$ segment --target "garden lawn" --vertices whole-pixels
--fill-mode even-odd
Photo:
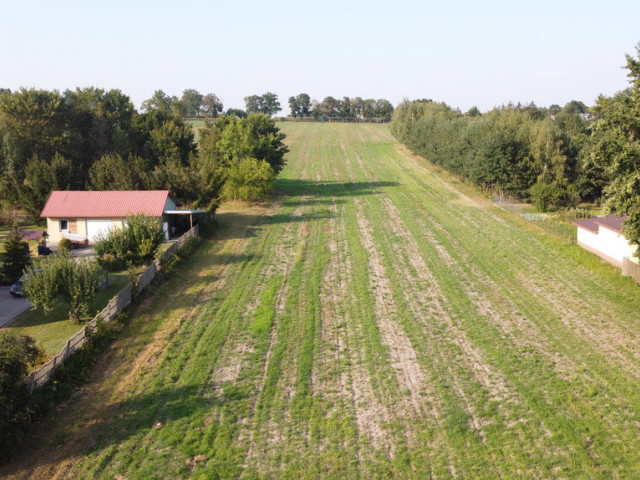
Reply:
[[[20,315],[3,329],[13,333],[31,336],[36,339],[37,343],[45,352],[46,357],[50,358],[58,353],[66,343],[68,339],[78,332],[83,327],[68,319],[69,306],[61,302],[57,302],[52,310],[46,314],[40,309],[30,309]],[[100,291],[89,304],[89,310],[92,317],[100,311],[105,308],[110,299],[118,293],[130,281],[126,272],[109,273],[109,287]]]
[[[218,213],[218,228],[158,291],[139,306],[120,340],[99,359],[92,381],[30,439],[31,450],[0,471],[6,478],[193,478],[286,479],[535,478],[640,478],[640,343],[640,292],[637,285],[592,255],[510,213],[495,208],[473,190],[397,145],[384,124],[282,124],[291,151],[272,202],[251,208],[228,204]]]

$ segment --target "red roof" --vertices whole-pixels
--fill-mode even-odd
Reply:
[[[622,229],[622,224],[626,219],[626,215],[621,217],[616,215],[608,215],[604,217],[596,217],[594,220],[597,224],[605,227],[618,233],[621,233]]]
[[[612,215],[601,217],[594,217],[586,219],[574,221],[573,224],[579,227],[590,231],[597,234],[599,230],[599,225],[618,233],[622,233],[622,224],[626,219],[626,215],[622,216]]]
[[[598,224],[594,221],[594,218],[591,218],[587,219],[577,220],[571,223],[579,227],[589,231],[593,233],[598,233],[599,228]]]
[[[41,213],[40,217],[59,218],[122,218],[132,215],[142,214],[152,217],[161,217],[167,200],[170,194],[168,190],[156,190],[154,191],[52,191]]]

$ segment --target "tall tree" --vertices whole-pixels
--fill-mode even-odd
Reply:
[[[266,92],[262,97],[262,113],[263,113],[271,117],[281,111],[282,109],[278,100],[278,96],[274,93],[270,92]]]
[[[311,112],[311,100],[308,94],[302,93],[294,97],[295,96],[289,97],[289,106],[291,111],[291,115],[295,117],[306,117],[310,116]]]
[[[165,113],[169,113],[173,111],[173,103],[177,101],[177,98],[172,96],[168,96],[164,91],[160,90],[156,90],[150,99],[143,101],[141,107],[144,112],[150,112],[155,110],[160,111]]]
[[[295,118],[296,117],[301,116],[297,97],[291,96],[288,100],[291,116]]]
[[[74,188],[82,188],[86,180],[86,174],[91,165],[107,153],[114,152],[121,154],[127,154],[131,146],[130,132],[132,119],[136,111],[128,96],[124,95],[120,90],[112,90],[106,91],[92,87],[83,89],[69,90],[65,91],[63,96],[68,112],[67,130],[70,146],[65,156],[70,159],[74,167]]]
[[[69,137],[66,133],[67,110],[60,94],[56,91],[52,92],[32,89],[21,89],[15,92],[0,95],[0,132],[2,136],[2,174],[0,180],[3,199],[19,204],[25,175],[25,165],[35,156],[49,160],[57,153],[67,150],[69,143]]]
[[[363,116],[363,110],[364,102],[362,98],[358,96],[352,99],[351,100],[351,111],[353,116],[357,118],[362,118]]]
[[[190,156],[195,155],[197,151],[194,134],[192,128],[181,120],[170,113],[157,110],[152,111],[135,116],[132,123],[131,137],[133,146],[131,153],[142,157],[148,162],[149,168],[153,168],[160,163],[162,159],[177,158],[186,165]]]
[[[263,107],[264,101],[262,97],[257,95],[252,95],[244,98],[245,104],[245,109],[247,114],[259,113],[263,113]]]
[[[343,118],[348,118],[353,116],[352,114],[351,105],[351,101],[349,97],[344,96],[342,101],[339,102],[338,111],[339,109],[339,116]]]
[[[52,190],[69,190],[72,186],[72,182],[74,170],[71,161],[57,153],[50,161],[34,156],[28,163],[25,169],[25,178],[23,187],[21,189],[21,203],[23,207],[27,212],[35,221],[39,221],[39,216],[49,195]]]
[[[385,99],[378,99],[376,102],[376,117],[381,119],[382,121],[387,122],[391,120],[393,113],[394,109],[392,103]]]
[[[31,262],[28,247],[26,243],[22,241],[22,237],[16,225],[11,230],[3,246],[4,251],[0,253],[1,267],[1,271],[3,280],[8,283],[14,283],[19,279],[25,269]]]
[[[149,184],[149,166],[140,156],[130,155],[126,161],[118,154],[115,153],[105,155],[97,162],[93,164],[89,171],[89,178],[87,187],[92,190],[134,190],[145,189]]]
[[[628,215],[623,227],[624,235],[633,243],[640,246],[640,43],[636,48],[636,58],[626,54],[626,66],[631,85],[629,88],[611,97],[600,96],[594,109],[598,119],[593,126],[598,140],[594,145],[592,155],[602,163],[610,180],[604,191],[606,199],[605,206],[609,212],[621,215]]]
[[[222,102],[216,95],[212,93],[208,93],[202,97],[202,109],[204,113],[205,117],[214,118],[218,117],[222,112],[224,107]]]
[[[305,93],[301,93],[296,97],[299,108],[300,113],[302,117],[309,117],[311,114],[311,100],[309,95]]]
[[[184,107],[184,116],[189,117],[200,117],[201,109],[203,101],[203,95],[193,88],[184,90],[180,101]]]

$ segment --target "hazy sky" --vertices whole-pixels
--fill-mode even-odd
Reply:
[[[387,99],[396,104],[405,98],[431,98],[465,110],[476,104],[482,111],[513,101],[546,106],[575,99],[592,106],[598,94],[610,95],[628,86],[624,54],[633,54],[640,39],[640,0],[553,0],[520,1],[516,0],[435,1],[399,0],[280,0],[210,1],[114,0],[108,1],[0,0],[0,88],[31,87],[62,90],[88,86],[120,89],[132,99],[137,107],[157,89],[178,97],[185,88],[194,88],[203,93],[216,93],[227,107],[244,108],[243,97],[270,91],[277,93],[285,113],[288,97],[303,92],[320,101],[327,95]]]

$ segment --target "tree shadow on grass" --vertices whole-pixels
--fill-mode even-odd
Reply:
[[[203,389],[203,385],[186,385],[184,386],[166,386],[147,393],[143,393],[97,410],[88,407],[83,410],[80,405],[79,413],[61,436],[49,439],[57,448],[50,448],[48,454],[35,456],[26,451],[15,456],[13,460],[0,468],[0,476],[13,474],[26,478],[30,472],[48,470],[69,460],[90,454],[97,454],[114,446],[120,446],[133,437],[144,437],[144,441],[156,442],[165,446],[180,447],[185,437],[185,425],[192,430],[204,429],[211,421],[211,415],[217,410],[229,408],[236,402],[245,400],[249,394],[231,389],[228,394],[218,389],[216,395],[204,394],[214,388],[208,384],[208,390]],[[98,477],[111,463],[111,455],[107,454],[94,473]]]
[[[381,189],[400,186],[398,182],[385,181],[363,182],[318,181],[314,181],[301,179],[278,179],[275,183],[275,187],[278,192],[286,197],[294,197],[307,196],[325,198],[325,201],[329,202],[331,197],[353,197],[365,195],[379,194]]]
[[[380,194],[384,189],[399,187],[400,183],[389,181],[361,182],[318,181],[299,179],[278,179],[275,183],[275,190],[276,198],[284,205],[290,207],[327,206],[344,203],[348,197],[357,197]],[[222,240],[236,238],[249,238],[257,236],[261,231],[264,225],[314,221],[331,218],[335,215],[327,209],[320,208],[316,211],[306,211],[300,215],[294,215],[278,213],[259,217],[250,213],[224,212],[216,215],[216,226],[213,238]]]

